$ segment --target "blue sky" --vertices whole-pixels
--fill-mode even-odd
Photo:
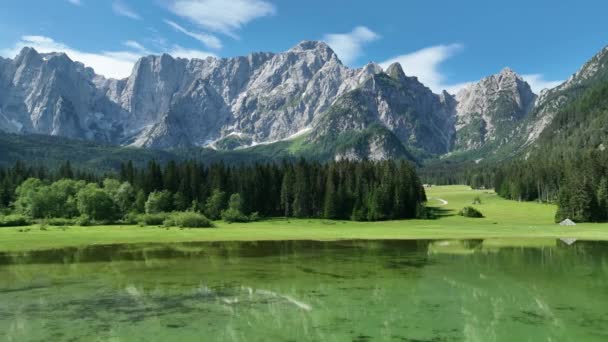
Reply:
[[[73,59],[81,61],[108,77],[127,77],[135,60],[143,55],[167,52],[185,58],[213,56],[222,57],[245,55],[253,51],[283,52],[302,40],[323,40],[329,43],[345,64],[356,68],[372,60],[385,65],[393,60],[401,62],[406,74],[417,76],[436,92],[445,88],[453,92],[463,85],[499,71],[507,65],[525,77],[535,90],[556,85],[574,72],[588,59],[608,44],[607,1],[597,0],[560,1],[536,0],[512,0],[505,2],[482,0],[441,1],[403,0],[350,1],[344,0],[23,0],[3,0],[0,10],[0,55],[12,58],[23,45],[32,46],[43,52],[64,51]]]

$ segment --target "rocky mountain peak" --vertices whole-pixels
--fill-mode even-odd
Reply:
[[[362,69],[362,71],[370,75],[373,75],[378,74],[383,72],[383,71],[382,67],[378,64],[374,62],[368,62]]]
[[[392,64],[387,68],[386,73],[392,78],[400,81],[405,79],[407,77],[406,76],[400,63],[396,62]]]
[[[322,51],[331,50],[331,48],[325,42],[319,41],[314,41],[304,40],[306,41],[302,41],[288,51],[295,52],[300,52],[312,50],[317,50]]]
[[[302,41],[292,48],[287,51],[287,53],[300,54],[310,54],[318,56],[324,60],[339,59],[335,53],[325,42],[319,41]]]
[[[513,77],[518,77],[517,73],[514,70],[507,66],[508,67],[505,67],[500,71],[498,75],[500,76]]]
[[[37,63],[41,63],[42,61],[42,57],[34,48],[28,47],[24,47],[17,56],[16,56],[14,60],[16,65],[29,64],[34,62]]]
[[[497,74],[489,76],[460,90],[456,95],[457,137],[455,146],[459,150],[471,150],[480,148],[487,143],[500,141],[506,133],[513,129],[514,125],[524,118],[533,108],[536,98],[529,85],[513,69],[506,67]]]
[[[435,94],[415,77],[408,77],[399,63],[390,64],[385,72],[380,65],[371,62],[356,70],[344,66],[331,48],[324,42],[304,40],[288,51],[277,53],[253,53],[243,57],[194,59],[175,58],[167,54],[143,57],[137,61],[130,76],[123,80],[105,79],[62,53],[41,54],[31,48],[25,48],[13,59],[0,59],[0,131],[45,134],[88,139],[106,143],[161,148],[196,146],[224,146],[215,142],[236,136],[240,147],[283,140],[308,133],[307,143],[318,143],[331,149],[331,144],[347,141],[356,144],[343,151],[350,157],[351,148],[372,159],[401,154],[407,147],[433,154],[472,150],[505,144],[524,127],[533,127],[533,131],[526,132],[532,141],[552,119],[554,113],[576,93],[567,91],[572,84],[577,89],[592,86],[594,80],[608,79],[608,48],[603,49],[563,85],[546,92],[538,101],[527,83],[509,67],[464,88],[455,97],[447,93]],[[357,139],[339,140],[340,133],[352,132]],[[383,153],[392,150],[400,153]]]

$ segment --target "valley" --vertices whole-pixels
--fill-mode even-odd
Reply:
[[[82,227],[50,227],[41,231],[39,224],[27,227],[0,228],[0,250],[11,253],[72,247],[125,244],[158,244],[213,241],[315,240],[321,241],[342,240],[413,240],[418,239],[441,240],[468,239],[495,239],[493,243],[504,245],[528,243],[547,239],[572,238],[580,240],[608,240],[608,224],[579,224],[573,227],[564,227],[554,223],[555,205],[503,200],[490,190],[473,190],[465,186],[435,186],[427,190],[427,195],[436,200],[429,200],[429,206],[438,210],[438,217],[433,220],[411,220],[368,222],[358,222],[315,219],[270,219],[245,224],[216,222],[218,228],[202,229],[185,229],[156,226],[117,225]],[[486,218],[474,219],[458,216],[457,211],[471,204],[477,196],[483,204],[475,205]],[[438,198],[449,202],[444,204]]]

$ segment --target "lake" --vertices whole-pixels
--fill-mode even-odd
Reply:
[[[323,242],[301,241],[208,243],[98,246],[0,255],[0,340],[5,341],[608,341],[608,243],[567,240],[490,240],[455,241],[353,241]]]

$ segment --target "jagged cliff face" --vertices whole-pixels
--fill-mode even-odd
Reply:
[[[0,98],[0,129],[11,132],[45,134],[88,139],[117,144],[161,148],[192,146],[211,146],[229,136],[239,136],[240,141],[255,144],[280,140],[309,129],[342,96],[355,89],[361,89],[364,104],[373,120],[395,134],[402,142],[432,153],[440,153],[449,150],[451,120],[440,95],[436,95],[413,78],[406,77],[399,66],[391,66],[385,75],[379,66],[372,64],[360,69],[351,69],[344,66],[333,51],[322,42],[303,42],[283,54],[255,53],[245,57],[197,60],[175,59],[168,55],[144,57],[137,62],[130,77],[122,80],[105,79],[79,63],[71,61],[65,54],[42,55],[31,49],[25,49],[13,60],[0,60],[2,94]],[[338,125],[343,131],[351,128]]]
[[[398,63],[385,70],[373,62],[357,70],[345,67],[325,43],[306,41],[283,53],[253,53],[246,57],[194,59],[176,59],[168,55],[143,57],[138,61],[129,77],[121,80],[105,79],[80,63],[72,61],[64,54],[41,54],[27,47],[14,59],[0,59],[0,131],[25,134],[34,133],[84,139],[113,144],[160,148],[203,146],[231,149],[278,141],[306,134],[305,143],[335,159],[382,159],[418,156],[431,157],[453,152],[493,153],[506,146],[524,147],[533,143],[551,122],[558,111],[598,80],[608,79],[608,48],[604,49],[565,83],[536,97],[524,80],[509,68],[467,87],[454,96],[447,93],[435,94],[415,78],[406,76]]]
[[[105,134],[105,130],[87,130],[81,129],[98,120],[97,115],[102,115],[95,111],[103,100],[99,98],[97,90],[92,81],[94,74],[92,69],[86,68],[81,63],[73,62],[64,54],[39,54],[32,49],[26,48],[13,60],[3,60],[0,64],[1,71],[0,94],[0,127],[9,132],[36,133],[65,136],[76,138],[96,138],[95,133]]]
[[[453,101],[449,94],[436,95],[414,77],[407,77],[399,64],[393,64],[383,73],[377,65],[370,64],[365,68],[377,70],[374,74],[355,89],[340,97],[330,109],[321,115],[314,121],[312,133],[308,139],[312,142],[320,142],[326,145],[339,147],[335,158],[353,158],[378,160],[404,155],[403,147],[407,147],[409,150],[438,155],[446,153],[450,150],[454,130]]]
[[[31,49],[25,49],[13,60],[0,60],[2,94],[0,100],[0,129],[12,132],[49,134],[91,139],[118,144],[166,148],[185,145],[205,146],[229,134],[243,134],[249,136],[252,142],[263,142],[284,139],[308,127],[316,115],[325,110],[342,94],[356,87],[375,71],[366,69],[354,70],[343,66],[336,55],[326,44],[318,42],[304,42],[283,54],[255,53],[245,57],[197,60],[175,59],[168,55],[144,57],[137,62],[130,77],[123,80],[108,80],[96,75],[81,64],[70,60],[64,54],[42,55]]]
[[[457,119],[456,128],[457,132],[453,150],[462,151],[468,151],[483,148],[486,144],[499,143],[505,143],[504,139],[512,135],[516,125],[524,119],[533,108],[536,98],[529,85],[518,75],[510,69],[506,68],[499,73],[483,79],[477,83],[470,85],[459,91],[455,98],[457,102],[456,111]]]

